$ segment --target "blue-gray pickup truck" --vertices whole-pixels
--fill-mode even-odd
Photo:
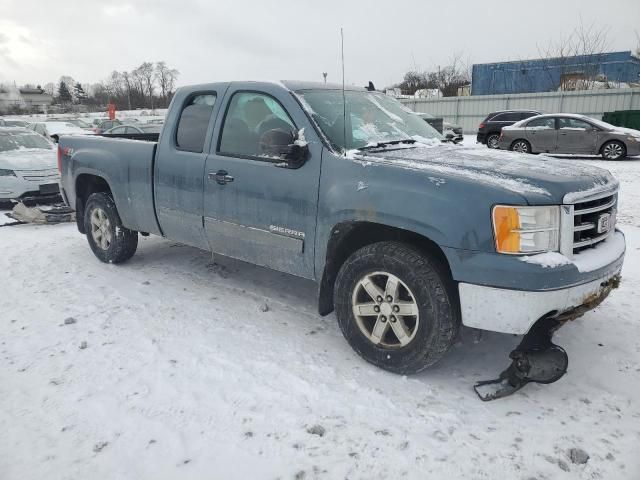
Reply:
[[[318,282],[320,315],[334,311],[345,338],[364,359],[386,370],[403,374],[417,373],[442,358],[454,342],[461,326],[525,335],[511,354],[512,363],[497,379],[475,385],[483,400],[506,396],[531,381],[551,383],[566,371],[567,354],[551,341],[554,330],[598,305],[618,284],[625,251],[624,235],[615,226],[619,183],[605,170],[540,156],[482,150],[446,143],[440,134],[396,100],[378,92],[343,86],[298,82],[231,82],[187,86],[176,91],[157,142],[99,137],[61,137],[58,148],[62,196],[77,213],[77,226],[100,261],[121,264],[135,254],[139,235],[152,234]]]

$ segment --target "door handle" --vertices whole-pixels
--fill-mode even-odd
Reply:
[[[214,180],[220,185],[224,185],[226,184],[234,181],[234,177],[228,174],[228,172],[224,170],[220,170],[216,172],[215,173],[211,172],[208,174],[209,179]]]

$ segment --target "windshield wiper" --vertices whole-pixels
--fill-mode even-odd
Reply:
[[[379,148],[385,148],[388,146],[402,144],[413,144],[417,141],[413,139],[403,139],[401,140],[396,140],[380,142],[373,143],[362,147],[358,148],[358,150],[367,150]]]

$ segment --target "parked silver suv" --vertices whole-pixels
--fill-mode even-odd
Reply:
[[[499,141],[499,148],[524,153],[546,153],[600,155],[607,160],[618,160],[628,156],[640,155],[640,131],[615,126],[583,115],[573,114],[548,114],[532,117],[518,122],[511,126],[503,128]]]

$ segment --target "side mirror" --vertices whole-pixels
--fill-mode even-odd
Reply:
[[[297,133],[280,129],[272,129],[264,133],[260,140],[260,148],[264,155],[271,156],[277,156],[286,160],[286,167],[291,168],[298,168],[304,164],[308,157],[309,150],[306,143],[298,139]]]

